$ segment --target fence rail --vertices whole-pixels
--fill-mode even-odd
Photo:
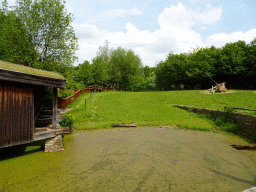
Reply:
[[[67,106],[69,104],[76,100],[81,94],[88,92],[100,91],[101,92],[111,90],[117,90],[116,88],[102,87],[87,87],[89,88],[79,89],[74,89],[74,94],[66,98],[64,98],[58,97],[58,108],[63,109],[65,109]]]

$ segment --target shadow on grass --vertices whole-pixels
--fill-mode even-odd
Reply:
[[[34,153],[39,152],[44,150],[44,145],[45,141],[43,140],[39,141],[37,141],[27,144],[20,145],[8,147],[2,148],[0,150],[0,162],[4,160],[10,159],[23,156]]]

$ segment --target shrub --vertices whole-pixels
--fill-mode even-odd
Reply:
[[[73,95],[74,91],[73,89],[64,89],[63,91],[59,91],[58,93],[58,97],[61,97],[65,99],[67,97],[71,95]]]
[[[225,114],[224,118],[226,122],[232,122],[233,124],[234,120],[234,115],[233,110],[235,110],[231,107],[225,107],[224,112],[225,110]]]
[[[75,118],[73,114],[68,114],[63,116],[61,121],[60,124],[62,127],[69,127],[71,133],[73,130],[74,125],[75,121]]]

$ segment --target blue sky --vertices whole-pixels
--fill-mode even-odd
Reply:
[[[86,60],[91,61],[96,55],[99,47],[104,45],[105,40],[109,40],[109,46],[113,48],[121,47],[127,49],[131,49],[141,58],[143,65],[154,66],[160,61],[165,59],[170,52],[177,53],[187,52],[197,47],[209,47],[213,45],[217,47],[221,47],[230,42],[235,42],[239,40],[243,40],[248,44],[256,35],[256,0],[186,0],[182,1],[174,0],[163,0],[159,1],[147,0],[87,0],[83,1],[77,0],[66,0],[66,5],[67,11],[72,13],[74,17],[73,25],[79,44],[79,50],[75,53],[79,58],[75,65],[83,62]]]

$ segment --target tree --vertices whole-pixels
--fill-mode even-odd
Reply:
[[[97,53],[97,56],[102,58],[102,62],[106,64],[107,65],[111,59],[111,55],[113,51],[113,49],[109,48],[109,42],[110,41],[106,40],[104,45],[99,47],[99,49]]]
[[[256,37],[254,37],[254,38],[250,43],[251,46],[256,45]]]
[[[148,77],[146,77],[147,81],[147,84],[149,89],[153,89],[156,88],[156,75],[153,71],[149,73]]]
[[[109,63],[108,70],[110,83],[114,84],[118,83],[120,87],[124,89],[128,89],[132,83],[133,77],[136,76],[141,75],[142,77],[142,72],[141,67],[142,69],[142,64],[140,59],[138,55],[134,54],[133,50],[128,50],[128,51],[120,47],[113,51],[111,55],[111,59]]]
[[[108,80],[107,64],[108,63],[104,62],[104,57],[102,56],[98,56],[94,58],[92,62],[92,74],[94,81],[94,83],[98,85],[107,84]]]
[[[207,74],[210,74],[211,76],[212,66],[209,64],[212,62],[211,57],[211,47],[210,49],[206,48],[199,48],[201,49],[197,49],[196,52],[195,52],[188,56],[187,61],[188,64],[186,68],[186,72],[188,77],[185,83],[183,84],[189,85],[191,88],[198,84],[206,88],[210,86],[211,85],[209,82]]]
[[[149,66],[145,65],[147,66],[143,67],[143,72],[145,77],[149,77],[149,76],[152,71],[152,70]]]
[[[95,58],[93,58],[92,63],[92,71],[94,82],[95,83],[99,85],[100,84],[108,84],[109,77],[107,68],[108,68],[111,57],[112,49],[109,48],[109,42],[106,40],[104,45],[99,47],[99,49]]]
[[[8,9],[8,5],[6,1],[5,0],[0,8],[0,60],[7,61],[12,63],[21,64],[27,66],[34,67],[37,59],[39,55],[38,54],[36,50],[34,45],[31,42],[31,38],[28,34],[27,31],[21,21],[20,18],[17,17],[13,11],[9,11]]]
[[[90,61],[84,61],[84,63],[78,65],[75,70],[76,81],[81,82],[83,83],[85,87],[89,86],[89,85],[94,83],[94,81],[92,71],[92,65],[88,62]]]
[[[64,5],[65,1],[59,0],[18,0],[17,2],[15,11],[17,15],[21,20],[27,30],[28,34],[31,38],[31,43],[35,46],[36,50],[40,53],[39,60],[42,64],[41,68],[48,70],[56,70],[62,68],[55,65],[64,66],[71,66],[76,58],[74,55],[77,48],[77,39],[74,32],[71,22],[73,21],[71,14],[66,12]]]

